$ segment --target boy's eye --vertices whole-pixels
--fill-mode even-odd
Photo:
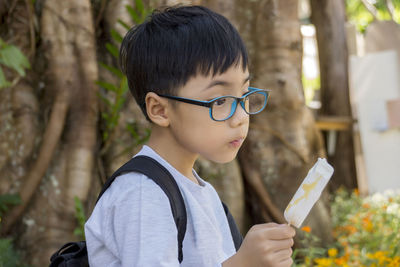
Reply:
[[[222,105],[226,102],[226,98],[219,98],[221,99],[217,99],[214,103],[214,105]]]

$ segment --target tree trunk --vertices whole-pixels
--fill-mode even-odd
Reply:
[[[346,39],[345,20],[345,5],[343,0],[311,0],[312,14],[312,21],[316,28],[316,34],[317,38],[320,67],[321,93],[321,104],[322,102],[321,114],[327,116],[338,116],[352,118],[349,95],[348,74],[348,56]],[[335,169],[330,186],[333,191],[342,185],[349,189],[357,188],[352,126],[351,124],[349,130],[337,133],[337,138],[335,152],[333,155],[328,155],[328,161],[332,164]]]
[[[78,197],[82,202],[86,200],[93,181],[95,152],[97,141],[97,88],[93,82],[98,79],[95,38],[90,1],[73,0],[69,1],[41,1],[40,35],[42,43],[38,54],[32,58],[33,71],[44,67],[45,77],[38,77],[38,84],[43,85],[44,98],[38,111],[30,116],[45,119],[43,136],[39,140],[40,149],[31,153],[27,159],[27,169],[19,180],[20,186],[14,190],[20,193],[22,204],[13,208],[3,220],[1,230],[3,234],[13,230],[20,248],[24,251],[29,263],[38,266],[47,266],[51,254],[65,241],[74,239],[72,234],[76,224],[74,204],[74,197]],[[25,100],[34,107],[36,102],[33,97]],[[25,93],[32,94],[29,89],[25,89]],[[20,93],[22,87],[18,86]]]
[[[123,6],[133,1],[100,1],[78,0],[61,1],[37,0],[32,7],[32,1],[17,0],[0,4],[0,14],[4,14],[7,30],[1,31],[2,38],[18,45],[29,58],[33,69],[13,88],[0,90],[0,193],[20,193],[24,204],[13,209],[2,218],[1,229],[3,235],[7,232],[16,238],[18,248],[22,250],[27,263],[36,266],[48,266],[49,256],[65,241],[77,239],[73,234],[76,223],[73,199],[76,196],[89,206],[88,214],[100,189],[100,182],[136,152],[139,146],[126,129],[126,124],[134,122],[141,135],[149,126],[130,95],[121,113],[120,121],[108,149],[102,149],[104,145],[100,139],[99,111],[105,108],[98,104],[97,89],[93,82],[98,79],[112,81],[108,73],[103,70],[98,71],[98,60],[115,66],[116,62],[104,52],[104,42],[110,40],[109,30],[116,27],[116,19],[129,20]],[[251,65],[250,71],[254,74],[253,85],[273,89],[266,111],[251,119],[249,137],[240,153],[240,160],[219,167],[201,158],[196,166],[200,174],[213,183],[243,229],[245,225],[244,196],[252,209],[252,223],[270,221],[283,222],[282,212],[318,155],[323,155],[323,148],[310,111],[305,106],[301,83],[301,39],[297,14],[297,0],[267,1],[219,1],[197,0],[193,4],[203,4],[228,17],[238,29],[250,51]],[[329,218],[324,200],[318,202],[307,223],[314,227],[317,234],[329,236]],[[170,1],[152,0],[151,4],[162,4]],[[92,17],[92,10],[98,12]]]
[[[236,12],[234,20],[249,49],[251,68],[254,78],[251,84],[257,87],[272,89],[266,110],[251,118],[249,135],[239,155],[240,163],[244,173],[247,189],[252,197],[252,215],[256,222],[274,221],[284,223],[283,211],[310,168],[315,162],[318,156],[323,156],[324,152],[320,134],[316,128],[312,114],[305,104],[301,81],[302,40],[300,32],[300,23],[298,19],[298,0],[286,0],[270,1],[236,1]],[[313,232],[326,241],[330,239],[330,219],[328,212],[326,194],[317,203],[305,223],[314,228]]]

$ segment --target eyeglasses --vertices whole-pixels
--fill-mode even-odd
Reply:
[[[256,114],[261,112],[265,108],[269,94],[270,90],[265,90],[252,87],[248,87],[249,91],[241,97],[227,96],[223,96],[215,98],[209,101],[203,101],[168,95],[158,94],[159,96],[183,102],[200,106],[208,107],[210,112],[210,116],[212,120],[217,121],[224,121],[232,117],[236,110],[239,103],[246,113],[250,115]]]

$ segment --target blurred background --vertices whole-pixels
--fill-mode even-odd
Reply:
[[[203,5],[227,17],[239,31],[249,51],[250,60],[251,86],[272,89],[267,109],[251,119],[249,135],[234,162],[221,165],[200,158],[196,164],[199,174],[215,186],[224,202],[228,205],[244,235],[252,224],[268,222],[286,223],[282,212],[318,157],[325,157],[335,169],[334,175],[297,235],[294,252],[295,266],[400,266],[400,93],[400,0],[200,0],[188,1],[156,0],[0,0],[0,266],[47,266],[51,254],[67,241],[84,239],[83,225],[90,215],[101,186],[108,176],[137,152],[149,137],[150,127],[129,93],[126,80],[118,67],[118,49],[124,35],[129,28],[141,22],[155,9],[165,5],[184,4]]]

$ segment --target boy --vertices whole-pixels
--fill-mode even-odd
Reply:
[[[127,76],[130,90],[146,117],[152,123],[152,132],[148,143],[138,154],[152,157],[168,169],[176,181],[183,196],[187,212],[187,229],[183,244],[183,259],[181,266],[197,267],[202,266],[290,266],[294,231],[291,227],[272,223],[252,226],[239,249],[236,253],[225,212],[217,194],[211,185],[200,178],[192,168],[199,155],[214,162],[225,163],[234,159],[247,134],[249,125],[249,114],[255,114],[264,109],[268,95],[266,91],[249,87],[248,57],[244,44],[234,27],[222,16],[200,6],[178,6],[154,12],[146,22],[131,29],[124,38],[120,52],[122,69]],[[177,240],[177,229],[173,219],[168,198],[159,186],[142,174],[128,173],[118,177],[100,199],[85,227],[90,266],[179,266]]]

